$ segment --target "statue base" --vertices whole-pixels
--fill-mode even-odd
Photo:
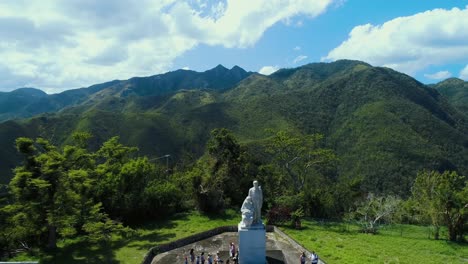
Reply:
[[[238,233],[239,241],[238,245],[239,251],[239,263],[246,264],[266,264],[266,230],[264,225],[260,224],[252,225],[248,227],[243,227],[239,222],[238,229]]]

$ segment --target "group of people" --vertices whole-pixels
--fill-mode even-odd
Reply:
[[[309,263],[314,264],[318,264],[319,262],[319,258],[317,254],[313,251],[312,252],[309,259],[310,259],[311,262]],[[307,258],[305,252],[301,252],[303,253],[300,256],[300,264],[306,264],[307,260]]]
[[[230,264],[238,264],[239,258],[239,252],[236,248],[235,244],[232,241],[229,246],[229,258],[224,262],[219,254],[219,250],[215,255],[209,254],[208,253],[205,257],[205,252],[201,252],[201,254],[200,255],[196,255],[193,248],[190,249],[189,255],[184,257],[184,264],[219,264],[223,263]]]

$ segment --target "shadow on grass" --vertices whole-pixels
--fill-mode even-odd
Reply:
[[[149,222],[138,224],[131,225],[131,228],[136,229],[151,229],[151,230],[163,228],[171,229],[176,227],[177,224],[174,222],[184,220],[188,220],[190,213],[177,213],[177,214],[163,218],[150,222]]]
[[[97,244],[92,244],[83,240],[78,242],[74,242],[66,245],[65,246],[53,251],[46,251],[41,258],[41,263],[47,264],[64,263],[85,263],[89,264],[112,263],[119,263],[115,258],[114,249],[117,245],[113,242]]]
[[[232,219],[233,219],[233,212],[231,211],[227,211],[229,212],[215,213],[205,214],[206,217],[208,217],[208,219],[212,221],[213,220],[221,220],[228,221]],[[239,221],[241,220],[240,213],[239,214]]]
[[[59,263],[68,263],[72,264],[77,263],[124,263],[125,261],[121,259],[122,249],[127,248],[131,248],[134,250],[126,250],[124,254],[132,254],[137,251],[139,255],[142,251],[147,251],[151,248],[159,244],[165,243],[175,239],[178,232],[172,232],[171,228],[175,230],[183,229],[184,225],[189,222],[194,213],[190,212],[188,213],[180,213],[167,218],[141,224],[136,224],[131,226],[136,232],[125,237],[113,237],[110,241],[103,243],[90,243],[83,237],[65,241],[64,243],[60,243],[60,247],[54,251],[49,251],[33,254],[40,258],[41,262],[46,264]],[[207,216],[209,220],[203,219],[202,223],[213,220],[228,221],[233,219],[235,212],[228,210],[226,213]],[[118,261],[116,254],[120,255]]]
[[[165,241],[175,237],[175,234],[160,234],[155,232],[143,235],[136,235],[126,238],[117,239],[112,241],[93,244],[83,240],[75,241],[69,243],[64,246],[59,248],[56,250],[43,252],[40,263],[47,264],[63,263],[72,264],[77,263],[96,264],[107,263],[105,264],[121,263],[116,258],[115,252],[119,249],[124,247],[135,248],[139,250],[148,250],[152,247],[158,244],[158,242]]]

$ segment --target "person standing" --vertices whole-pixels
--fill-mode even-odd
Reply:
[[[218,264],[223,263],[223,262],[220,256],[219,255],[219,251],[216,253],[215,262],[213,263]]]
[[[189,255],[190,253],[190,258],[191,264],[194,264],[195,259],[195,255],[193,247],[192,249],[191,247],[190,251]]]
[[[202,252],[201,255],[200,259],[201,263],[201,264],[205,264],[205,259],[204,252]]]
[[[306,256],[304,251],[300,256],[300,264],[305,264],[306,260]]]
[[[236,248],[234,243],[232,241],[230,244],[230,248],[229,252],[230,254],[230,258],[233,258],[235,256]]]
[[[319,258],[317,254],[313,251],[312,250],[311,259],[311,264],[318,264],[319,260]]]

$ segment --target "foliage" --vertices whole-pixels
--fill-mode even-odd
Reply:
[[[432,224],[435,228],[434,238],[439,239],[439,226],[446,225],[448,229],[448,239],[452,241],[464,241],[465,227],[468,217],[468,186],[464,176],[460,176],[455,172],[448,171],[441,173],[434,171],[424,171],[417,175],[412,191],[413,198],[417,203],[421,213],[430,217]]]
[[[140,264],[147,251],[156,245],[167,243],[201,232],[209,230],[220,226],[235,225],[240,221],[239,215],[236,211],[230,210],[226,210],[224,214],[218,214],[210,216],[203,215],[195,211],[175,214],[168,218],[163,220],[149,221],[142,225],[138,225],[132,226],[134,231],[129,233],[125,236],[121,236],[113,234],[108,241],[98,240],[102,243],[90,243],[90,237],[80,237],[64,240],[60,240],[58,244],[58,250],[53,252],[47,251],[31,251],[19,255],[9,260],[12,261],[21,261],[35,259],[44,264],[52,264],[59,263],[76,264],[85,262],[90,263],[113,263]]]
[[[296,210],[302,207],[307,215],[323,216],[335,214],[336,201],[333,194],[337,183],[336,178],[336,163],[337,159],[334,153],[331,149],[325,148],[321,145],[323,135],[296,135],[283,131],[279,131],[271,138],[265,142],[265,152],[271,173],[273,171],[278,174],[277,184],[281,184],[281,188],[274,203],[288,207],[292,210]],[[294,202],[288,202],[289,199],[294,199]]]
[[[297,227],[295,228],[300,228],[301,224],[301,219],[305,216],[304,211],[302,208],[299,208],[291,213],[291,225]]]
[[[398,209],[402,202],[400,198],[393,196],[376,196],[370,192],[364,201],[357,204],[355,211],[351,212],[345,217],[348,219],[356,219],[361,228],[362,233],[367,233],[376,234],[378,231],[380,222],[383,221],[392,222],[389,221]]]
[[[215,212],[223,210],[227,206],[241,204],[245,196],[245,190],[247,190],[255,176],[257,171],[253,164],[256,161],[242,148],[229,130],[224,128],[220,129],[215,129],[211,132],[212,137],[207,144],[207,148],[208,156],[200,160],[190,173],[199,209],[205,212]]]
[[[92,176],[90,155],[85,154],[86,150],[77,145],[67,146],[62,152],[52,145],[45,139],[39,138],[34,141],[28,138],[18,138],[16,142],[18,151],[25,156],[25,164],[15,169],[15,176],[10,183],[10,188],[14,203],[5,207],[10,215],[8,222],[18,235],[14,240],[29,241],[35,245],[46,246],[50,248],[56,248],[58,234],[62,237],[71,237],[82,231],[87,232],[84,226],[99,215],[95,222],[99,222],[107,216],[102,212],[102,205],[94,202],[92,195],[92,188],[95,182]],[[105,226],[114,226],[114,221],[106,221]]]
[[[24,155],[25,160],[24,165],[15,169],[15,176],[10,183],[11,201],[1,210],[0,219],[5,243],[0,244],[10,250],[16,250],[20,244],[24,249],[33,246],[55,248],[59,238],[72,238],[78,236],[87,236],[91,242],[108,242],[113,235],[130,233],[117,218],[127,223],[161,217],[165,214],[172,214],[181,208],[182,194],[172,181],[168,181],[167,173],[156,169],[155,165],[150,163],[147,158],[130,157],[138,149],[122,145],[115,136],[94,153],[87,150],[87,142],[92,136],[86,133],[78,133],[73,136],[73,144],[64,146],[62,150],[41,137],[34,140],[27,138],[17,138],[17,150]]]
[[[229,129],[241,145],[261,145],[272,135],[265,130],[286,131],[292,134],[309,136],[319,134],[325,136],[320,142],[320,148],[332,149],[337,157],[334,175],[340,183],[343,191],[348,186],[354,186],[353,192],[339,198],[343,203],[332,203],[332,197],[338,194],[331,190],[319,197],[327,207],[320,215],[332,215],[349,206],[348,198],[370,192],[378,194],[395,194],[407,199],[417,172],[423,169],[443,170],[455,170],[464,175],[468,173],[468,130],[466,116],[457,111],[449,101],[436,90],[426,86],[405,75],[386,68],[373,67],[363,62],[343,60],[331,63],[317,63],[282,71],[270,76],[251,75],[238,69],[227,70],[221,67],[206,73],[179,71],[158,76],[157,82],[151,77],[112,82],[49,97],[63,99],[69,107],[59,112],[41,115],[27,120],[0,123],[0,180],[6,184],[11,178],[11,169],[17,166],[21,158],[14,150],[13,140],[20,136],[34,138],[40,136],[46,138],[55,145],[62,147],[72,141],[71,136],[75,131],[90,131],[94,136],[90,141],[91,149],[96,150],[112,136],[119,135],[123,144],[139,147],[141,154],[155,157],[170,153],[173,163],[190,163],[204,155],[211,130],[222,127]],[[314,204],[304,207],[307,212]],[[458,92],[450,98],[456,99]],[[94,99],[86,100],[90,95]]]
[[[333,169],[333,163],[336,159],[336,158],[332,150],[318,147],[319,141],[324,137],[320,135],[295,136],[284,131],[278,131],[267,144],[266,152],[273,156],[273,162],[284,174],[288,175],[288,179],[293,187],[295,192],[301,191],[308,180],[314,175],[326,173]]]
[[[285,207],[281,207],[277,206],[278,207],[274,207],[269,210],[268,211],[266,215],[267,224],[270,225],[283,225],[287,224],[291,222],[291,216],[292,212],[289,208]]]

